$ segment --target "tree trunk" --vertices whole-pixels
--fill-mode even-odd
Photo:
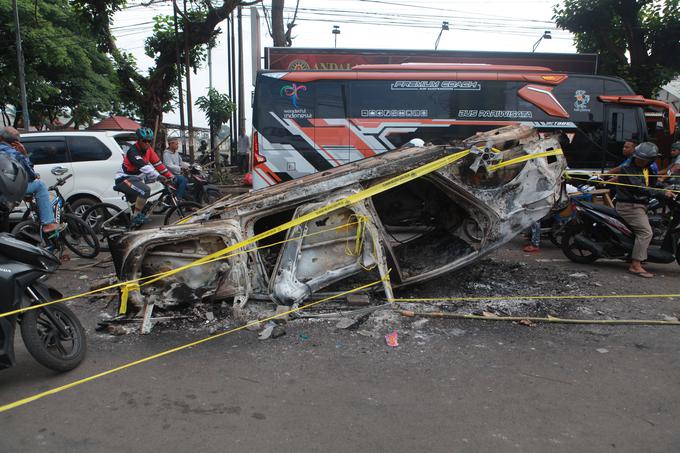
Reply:
[[[286,40],[284,28],[283,14],[284,4],[284,0],[272,0],[272,31],[273,43],[275,47],[286,47]]]

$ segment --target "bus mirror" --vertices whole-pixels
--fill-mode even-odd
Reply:
[[[662,122],[664,133],[666,133],[672,137],[675,137],[676,133],[676,116],[677,114],[673,106],[669,104],[667,109],[662,110]]]

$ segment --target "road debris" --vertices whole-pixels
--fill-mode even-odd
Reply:
[[[387,346],[393,347],[397,347],[399,346],[398,339],[398,331],[394,331],[384,336],[386,337],[385,338]]]

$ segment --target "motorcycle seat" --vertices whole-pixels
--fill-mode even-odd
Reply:
[[[620,217],[616,210],[616,209],[605,206],[604,205],[587,202],[580,202],[588,208],[602,213],[616,218]]]

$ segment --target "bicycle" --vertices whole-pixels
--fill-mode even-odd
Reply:
[[[139,228],[143,225],[136,225],[131,223],[132,213],[132,207],[128,202],[128,207],[124,210],[110,203],[100,203],[92,206],[83,212],[82,219],[89,225],[93,225],[94,231],[105,239],[112,235],[125,233]],[[202,207],[199,203],[188,201],[180,201],[176,195],[176,189],[170,185],[166,185],[161,189],[152,193],[142,212],[145,217],[155,213],[165,213],[164,220],[164,226],[174,223],[190,215]]]
[[[22,220],[12,229],[11,234],[17,238],[45,248],[53,252],[63,253],[63,245],[78,255],[84,258],[93,258],[97,256],[100,250],[99,241],[92,227],[75,214],[70,204],[62,195],[58,188],[74,175],[69,175],[64,178],[58,178],[56,183],[47,190],[55,192],[55,196],[51,201],[56,223],[65,223],[66,227],[61,231],[53,233],[43,233],[35,199],[32,195],[24,197],[24,202],[27,207]]]

